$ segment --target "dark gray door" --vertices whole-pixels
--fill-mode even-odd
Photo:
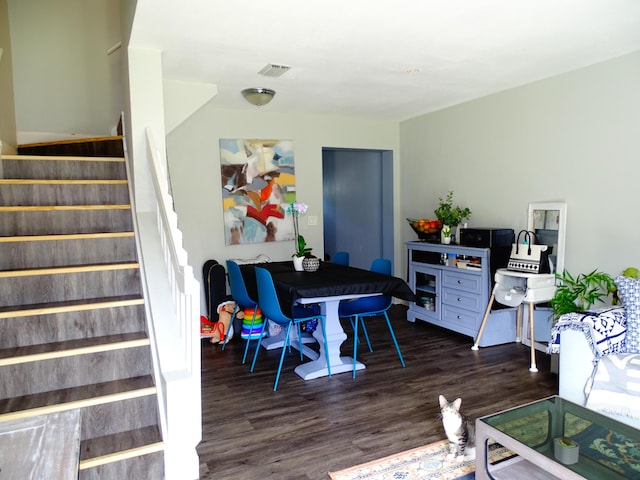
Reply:
[[[330,148],[323,148],[323,198],[324,252],[330,256],[339,251],[348,251],[350,255],[350,265],[368,269],[373,258],[384,257],[393,260],[393,164],[391,151]]]

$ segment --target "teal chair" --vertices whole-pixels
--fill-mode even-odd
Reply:
[[[331,261],[336,264],[347,266],[349,266],[350,256],[349,258],[349,253],[345,251],[340,251],[335,253]]]
[[[251,323],[251,330],[252,332],[258,307],[258,302],[254,300],[249,296],[239,265],[235,262],[228,259],[226,263],[230,288],[232,297],[236,304],[232,317],[232,322],[240,308],[245,309],[251,309],[254,311]],[[252,335],[247,336],[242,362],[245,363]],[[223,344],[222,348],[224,351],[228,337],[227,335]],[[263,316],[263,323],[267,324],[267,319]],[[258,340],[258,346],[260,343],[261,335]]]
[[[303,322],[315,319],[319,319],[326,345],[325,317],[318,312],[318,306],[307,308],[300,306],[294,306],[293,313],[293,318],[286,316],[281,309],[271,274],[264,268],[256,267],[255,269],[258,292],[258,303],[264,317],[282,326],[285,333],[285,337],[273,390],[277,390],[285,353],[290,347],[290,332],[292,325],[296,325],[298,331],[300,358],[302,361],[302,338],[300,324]],[[259,341],[254,353],[251,371],[253,372],[260,347]],[[325,347],[325,353],[329,376],[331,376],[329,358],[327,349]]]
[[[341,301],[339,307],[339,316],[342,318],[349,318],[353,327],[354,333],[353,366],[353,377],[356,378],[356,367],[357,347],[359,343],[358,334],[360,323],[370,351],[373,351],[364,319],[369,317],[384,316],[402,366],[405,367],[405,363],[403,358],[393,329],[387,312],[392,304],[392,295],[377,295],[348,301]],[[373,261],[370,270],[379,273],[387,275],[391,275],[392,271],[392,265],[391,260],[380,258]]]

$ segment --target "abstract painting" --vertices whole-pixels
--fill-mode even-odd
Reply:
[[[296,198],[293,140],[220,139],[221,184],[224,218],[225,245],[246,244],[290,240],[294,238],[293,223],[290,215],[285,214],[287,208]]]

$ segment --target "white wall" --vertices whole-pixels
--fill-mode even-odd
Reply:
[[[36,1],[8,0],[8,6],[11,30],[16,117],[19,144],[59,138],[69,138],[70,134],[78,137],[104,135],[110,135],[118,120],[123,107],[121,49],[108,56],[106,51],[121,40],[120,29],[119,3],[112,0],[42,0]]]
[[[628,265],[640,266],[640,256],[636,251],[640,237],[639,206],[640,154],[640,52],[403,122],[400,126],[402,169],[400,190],[403,216],[412,217],[432,216],[439,197],[454,189],[454,200],[473,211],[469,227],[512,227],[517,230],[526,227],[527,203],[542,201],[566,201],[568,205],[565,268],[575,274],[597,268],[616,276]],[[403,226],[403,239],[416,239],[408,226]]]
[[[198,271],[206,259],[249,258],[263,252],[278,261],[290,258],[293,246],[287,243],[228,246],[224,245],[219,170],[219,138],[275,138],[295,140],[298,198],[310,205],[310,213],[320,220],[318,227],[302,226],[302,232],[317,254],[322,254],[322,214],[321,147],[388,149],[394,151],[394,168],[396,275],[405,276],[406,258],[404,242],[417,238],[403,218],[432,216],[439,197],[454,189],[456,202],[472,208],[471,226],[525,228],[528,202],[567,201],[568,207],[566,269],[577,274],[598,268],[615,276],[629,265],[640,266],[640,259],[634,249],[640,237],[640,226],[634,217],[640,204],[637,193],[640,174],[640,144],[637,140],[640,112],[640,52],[573,72],[494,95],[400,123],[353,118],[269,113],[268,108],[251,112],[216,109],[213,100],[167,136],[168,161],[176,210],[191,264]]]
[[[294,141],[295,155],[297,199],[309,205],[309,215],[317,215],[320,225],[313,227],[301,222],[302,233],[316,256],[323,257],[322,210],[322,147],[363,148],[393,150],[396,172],[398,168],[398,126],[396,122],[380,121],[352,118],[306,115],[287,115],[270,113],[267,107],[253,111],[218,110],[213,100],[167,136],[167,151],[173,195],[180,228],[184,234],[184,245],[189,254],[189,260],[200,278],[202,265],[208,259],[249,258],[263,252],[274,260],[288,260],[294,250],[293,242],[282,242],[226,246],[223,233],[219,146],[219,138],[290,139]],[[396,218],[400,226],[400,214],[397,208]],[[396,242],[403,242],[398,236]]]
[[[14,101],[13,97],[14,93],[13,82],[12,57],[8,12],[6,0],[0,0],[0,48],[2,51],[0,54],[0,153],[10,154],[15,153],[17,144],[16,139],[16,130],[14,106]]]

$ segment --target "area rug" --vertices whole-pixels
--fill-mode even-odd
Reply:
[[[593,425],[572,437],[580,446],[580,454],[597,462],[616,473],[622,478],[633,480],[640,480],[640,442],[630,438],[620,433],[615,432],[598,425]]]
[[[460,462],[446,458],[449,448],[448,440],[443,440],[425,446],[403,452],[336,472],[329,472],[329,477],[334,480],[470,480],[475,479],[475,459]],[[489,448],[489,463],[495,463],[507,459],[514,455],[511,451],[497,444],[491,444]]]

